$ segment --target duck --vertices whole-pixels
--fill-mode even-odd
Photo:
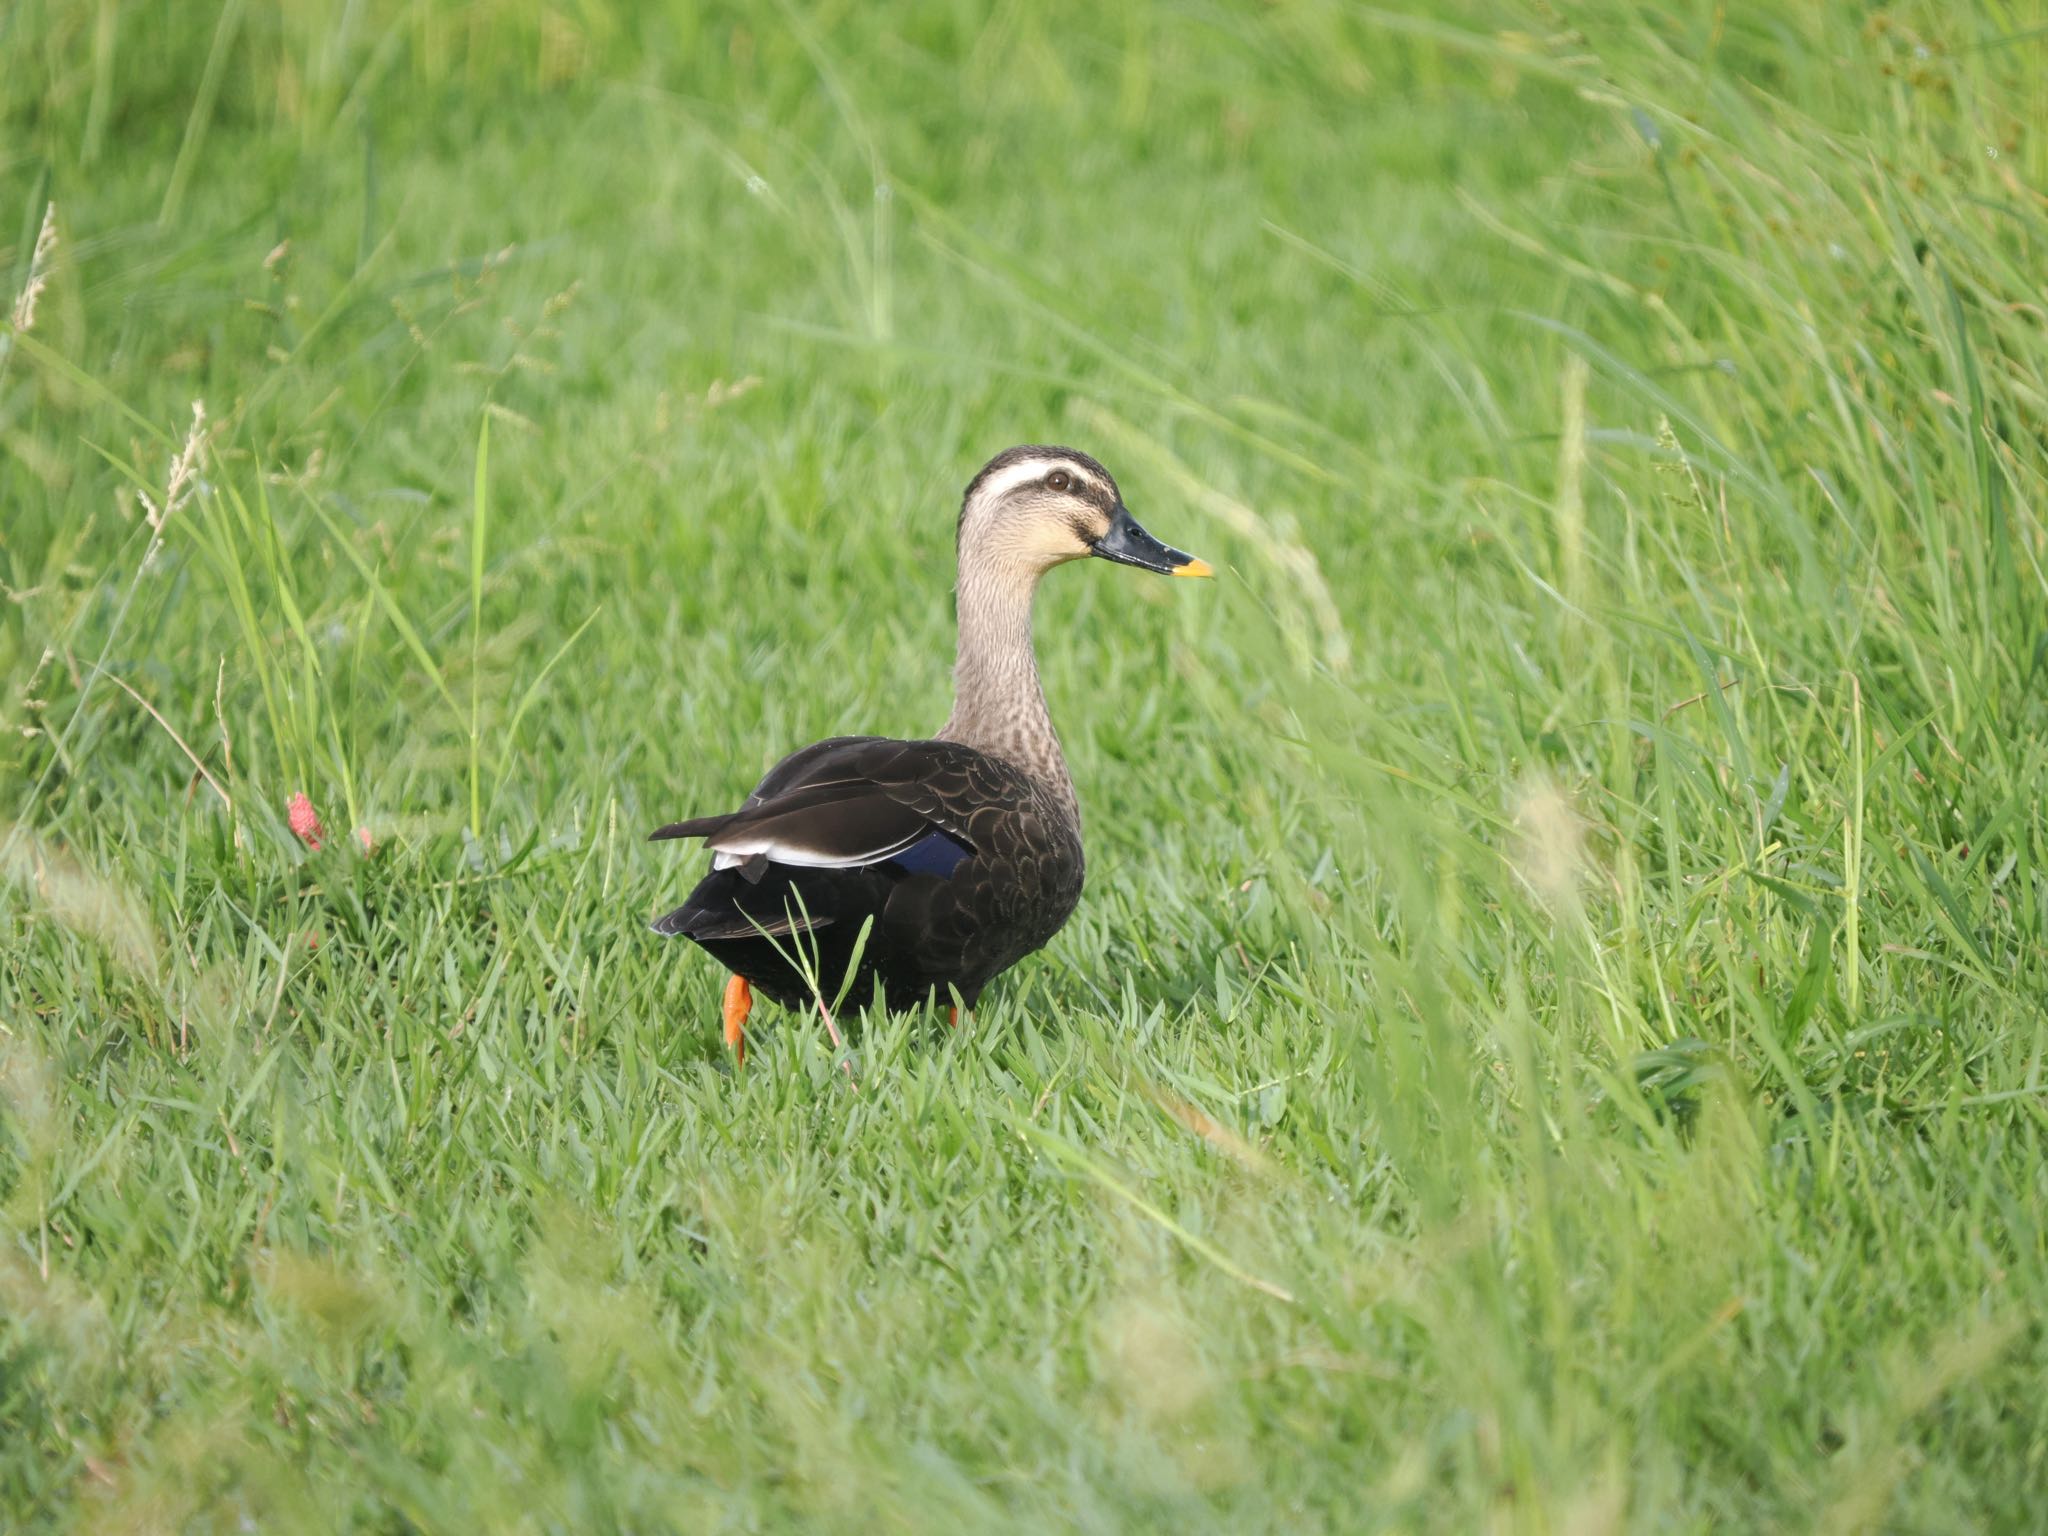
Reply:
[[[893,1013],[943,1002],[954,1025],[994,978],[1045,945],[1069,919],[1082,893],[1085,866],[1079,801],[1040,683],[1033,634],[1033,601],[1040,579],[1057,566],[1088,557],[1175,577],[1209,577],[1208,563],[1159,541],[1135,520],[1110,472],[1097,459],[1067,446],[1021,445],[994,455],[967,484],[956,521],[956,654],[952,711],[929,740],[841,735],[800,748],[771,767],[737,809],[673,822],[650,833],[650,841],[700,839],[710,865],[683,903],[650,924],[659,936],[688,938],[729,972],[721,1008],[723,1040],[739,1065],[755,996],[822,1016],[836,1048],[845,1049],[826,998],[880,998]]]

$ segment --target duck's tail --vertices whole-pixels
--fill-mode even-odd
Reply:
[[[722,813],[714,815],[689,819],[662,826],[649,834],[648,841],[655,841],[712,836],[732,820],[735,813]]]

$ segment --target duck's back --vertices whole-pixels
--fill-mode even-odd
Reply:
[[[878,980],[892,1008],[916,1007],[935,991],[943,1002],[955,991],[970,1006],[990,978],[1049,941],[1073,910],[1084,880],[1079,828],[1068,805],[1019,766],[956,741],[843,736],[805,747],[771,768],[738,811],[665,826],[655,837],[703,836],[714,857],[711,869],[683,905],[654,924],[658,932],[688,936],[761,991],[788,1006],[806,1006],[817,991],[832,999],[852,969],[851,1002],[864,1003]]]

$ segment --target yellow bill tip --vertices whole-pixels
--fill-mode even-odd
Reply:
[[[1176,577],[1204,578],[1213,576],[1213,569],[1207,562],[1200,559],[1191,559],[1186,563],[1174,568],[1171,574]]]

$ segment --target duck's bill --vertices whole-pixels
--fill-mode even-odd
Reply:
[[[1123,506],[1119,504],[1108,530],[1093,546],[1091,552],[1096,556],[1159,573],[1182,577],[1206,577],[1212,575],[1212,568],[1204,561],[1162,543],[1143,529]]]

